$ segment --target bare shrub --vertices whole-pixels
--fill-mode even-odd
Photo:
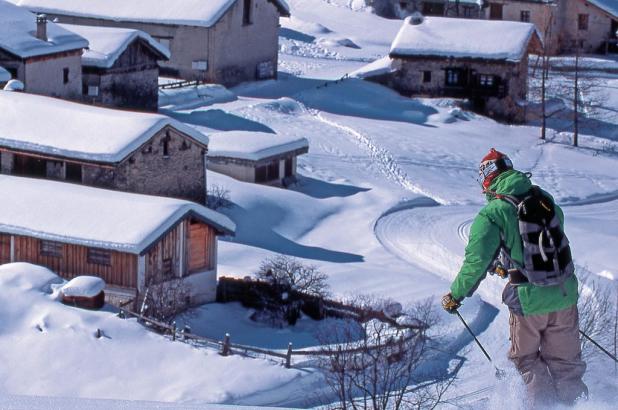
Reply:
[[[210,184],[207,189],[207,197],[206,206],[211,209],[216,210],[222,208],[229,208],[231,205],[230,195],[230,191],[221,185],[215,184]]]
[[[444,394],[453,381],[452,377],[429,383],[423,383],[419,368],[427,357],[428,339],[426,331],[437,322],[437,316],[429,300],[399,313],[400,322],[410,324],[395,327],[386,322],[373,319],[363,322],[353,321],[337,322],[320,333],[317,338],[323,346],[316,356],[316,358],[337,401],[331,408],[344,409],[390,409],[433,408],[442,402]],[[357,307],[374,311],[378,310],[386,304],[369,297],[362,297],[357,300]]]
[[[190,290],[188,285],[181,279],[174,279],[172,280],[149,284],[146,289],[142,306],[141,313],[158,321],[167,322],[171,320],[174,316],[188,308],[190,303]]]
[[[599,343],[606,346],[616,346],[616,341],[615,332],[610,331],[609,325],[618,323],[618,306],[613,305],[612,289],[602,284],[599,278],[595,278],[593,274],[585,267],[578,267],[579,289],[580,298],[578,304],[580,323],[580,330]],[[586,338],[582,338],[582,355],[586,358],[595,355],[600,352]]]

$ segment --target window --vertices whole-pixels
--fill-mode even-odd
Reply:
[[[431,82],[431,71],[423,71],[423,83],[426,83]]]
[[[69,82],[69,68],[63,68],[63,83],[66,84]]]
[[[473,18],[477,16],[477,13],[475,13],[476,9],[473,7],[469,7],[463,6],[463,17],[468,18]]]
[[[243,25],[248,25],[252,24],[252,0],[243,0]]]
[[[172,267],[172,259],[170,258],[164,258],[162,262],[162,274],[166,276],[171,276],[173,272]]]
[[[99,86],[95,85],[89,85],[87,88],[87,95],[90,96],[95,97],[99,95]]]
[[[520,13],[520,21],[523,22],[530,22],[530,11],[528,10],[522,10]]]
[[[489,19],[492,20],[503,20],[503,4],[495,3],[490,3],[490,14]]]
[[[495,80],[495,76],[491,75],[480,74],[478,78],[479,78],[479,85],[482,87],[490,88],[494,86],[496,82]]]
[[[170,131],[166,132],[166,136],[163,138],[162,138],[161,142],[163,150],[163,157],[169,157],[170,153],[169,147],[171,139],[171,137],[169,132]]]
[[[70,163],[66,163],[65,166],[65,180],[68,181],[81,183],[82,181],[82,168],[81,164]]]
[[[52,241],[44,240],[40,240],[40,254],[43,256],[58,257],[62,257],[62,243]]]
[[[94,248],[88,248],[87,255],[87,262],[90,264],[94,264],[107,266],[111,266],[111,252],[107,250]]]
[[[208,68],[208,62],[205,60],[195,60],[197,61],[192,61],[192,68],[193,70],[197,70],[206,71]]]
[[[457,86],[461,85],[463,78],[462,79],[462,74],[460,69],[447,69],[446,72],[446,76],[445,80],[447,86]]]
[[[589,18],[588,14],[579,14],[578,17],[578,29],[583,31],[588,30],[588,26]]]

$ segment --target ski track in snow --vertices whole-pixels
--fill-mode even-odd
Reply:
[[[441,204],[446,204],[449,202],[424,190],[409,180],[406,172],[401,169],[392,154],[386,149],[379,146],[369,137],[357,131],[352,128],[338,123],[332,120],[325,118],[322,112],[312,109],[307,110],[318,120],[330,126],[338,129],[351,137],[356,144],[368,151],[373,161],[377,164],[382,173],[388,179],[395,182],[405,189],[412,192],[432,199]]]

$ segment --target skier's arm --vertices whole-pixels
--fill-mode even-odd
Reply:
[[[453,298],[459,300],[472,295],[480,283],[486,276],[487,270],[498,254],[500,247],[500,229],[488,217],[480,213],[475,219],[471,227],[469,239],[465,252],[465,260],[457,276],[451,286],[451,293]]]

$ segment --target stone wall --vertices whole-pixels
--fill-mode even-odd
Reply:
[[[117,167],[114,180],[113,188],[125,191],[187,199],[203,204],[205,203],[206,193],[205,149],[171,127],[167,127],[155,135],[149,143],[137,151]],[[164,141],[168,137],[168,156],[164,155]]]
[[[525,100],[527,95],[527,57],[518,63],[506,62],[494,62],[482,60],[459,60],[455,61],[438,58],[418,58],[416,59],[395,59],[396,71],[386,79],[386,85],[397,90],[405,95],[437,97],[457,97],[483,100],[485,107],[484,112],[491,116],[515,122],[523,121],[523,111],[521,102]],[[477,74],[495,75],[500,78],[504,87],[504,95],[491,96],[477,93],[473,90],[453,87],[446,87],[446,68],[461,68]],[[426,71],[430,72],[431,80],[424,82],[424,75]]]
[[[72,52],[41,57],[30,58],[25,61],[24,70],[24,78],[17,78],[24,83],[26,92],[70,99],[80,99],[82,92],[82,79],[81,60],[82,50]],[[64,81],[64,70],[68,70],[68,76],[66,84]]]
[[[580,44],[581,50],[585,53],[590,53],[599,51],[607,40],[611,37],[611,20],[607,15],[597,8],[582,0],[570,0],[565,2],[565,16],[563,30],[563,36],[562,51],[573,52],[576,48],[576,44]],[[588,14],[588,26],[587,30],[578,30],[578,14]]]

